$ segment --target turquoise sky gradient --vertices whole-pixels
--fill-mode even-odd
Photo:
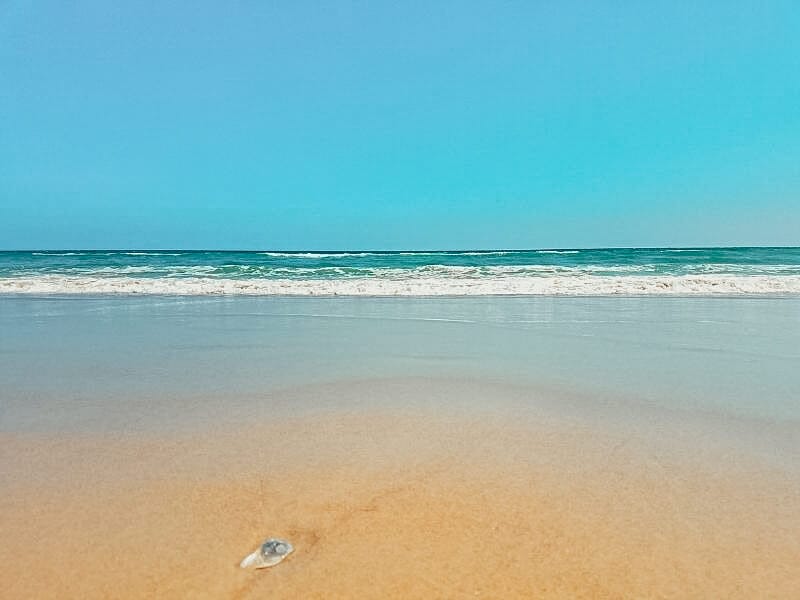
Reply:
[[[796,2],[588,2],[281,3],[235,2],[20,2],[0,2],[0,248],[198,248],[297,249],[506,248],[661,245],[800,245],[800,8]]]

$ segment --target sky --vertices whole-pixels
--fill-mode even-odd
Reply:
[[[455,2],[146,2],[0,0],[0,249],[180,248],[247,249],[452,249],[629,246],[800,245],[800,11],[796,2],[657,2]]]

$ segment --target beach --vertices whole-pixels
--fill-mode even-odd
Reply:
[[[308,598],[385,597],[789,597],[800,585],[800,441],[795,364],[798,304],[794,298],[750,299],[615,298],[321,299],[94,298],[6,297],[0,315],[4,327],[0,448],[3,483],[0,577],[3,597],[248,597],[277,593]],[[255,572],[239,569],[238,562],[269,536],[290,539],[296,551],[274,568]]]
[[[800,12],[796,2],[751,2],[279,3],[7,2],[0,7],[0,600],[345,599],[800,599],[800,58]]]

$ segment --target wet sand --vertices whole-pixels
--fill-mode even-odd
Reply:
[[[460,392],[448,382],[376,382],[338,386],[336,394],[388,396],[380,406],[332,405],[297,416],[177,432],[144,434],[2,433],[0,445],[4,492],[0,501],[0,596],[11,598],[273,597],[296,598],[470,597],[609,598],[654,597],[791,597],[800,587],[800,478],[762,454],[711,440],[716,434],[698,420],[692,427],[663,415],[646,414],[635,424],[552,408],[544,400],[523,414],[511,402],[502,411],[405,403],[411,394]],[[237,562],[270,535],[285,537],[294,543],[297,551],[277,567],[257,572],[241,571]],[[480,394],[507,394],[500,387],[485,383]],[[331,394],[331,388],[308,388],[301,394]],[[782,432],[791,453],[796,431]]]

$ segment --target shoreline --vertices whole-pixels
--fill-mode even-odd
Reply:
[[[320,279],[164,277],[144,278],[114,276],[90,277],[45,275],[12,278],[0,277],[0,296],[104,296],[279,297],[348,297],[385,298],[408,297],[416,298],[481,297],[791,297],[800,297],[800,275],[611,275],[569,274],[507,277],[501,275],[464,277],[457,273],[446,277],[426,277],[417,275],[400,278],[369,277]]]

